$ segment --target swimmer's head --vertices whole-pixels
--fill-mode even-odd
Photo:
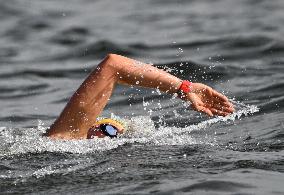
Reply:
[[[111,138],[116,137],[120,134],[124,133],[126,130],[126,129],[122,123],[116,120],[106,118],[97,121],[92,128],[90,128],[88,132],[87,137],[89,139],[96,138],[94,137],[102,138],[107,136]]]

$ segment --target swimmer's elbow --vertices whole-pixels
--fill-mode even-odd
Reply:
[[[121,57],[121,56],[117,54],[110,53],[106,55],[106,59],[111,60],[115,60],[120,57]]]
[[[117,54],[109,53],[111,54],[107,54],[105,58],[106,62],[106,65],[113,68],[117,70],[121,68],[122,65],[123,67],[123,62],[125,62],[127,58]]]

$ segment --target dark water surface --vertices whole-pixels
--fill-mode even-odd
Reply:
[[[200,194],[284,194],[284,38],[284,1],[280,0],[213,0],[145,0],[141,1],[127,0],[79,0],[60,1],[26,0],[0,0],[0,190],[0,194]],[[234,99],[238,112],[229,117],[210,119],[191,110],[179,100],[167,95],[159,95],[159,91],[149,89],[118,87],[104,113],[107,117],[111,113],[127,121],[131,120],[132,131],[118,139],[83,140],[75,141],[56,141],[40,136],[54,121],[71,95],[91,70],[108,53],[116,53],[154,64],[161,68],[170,68],[172,72],[180,77],[206,83]]]

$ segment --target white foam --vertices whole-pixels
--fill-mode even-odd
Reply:
[[[234,113],[225,117],[215,117],[197,124],[188,126],[184,128],[170,127],[160,127],[159,129],[155,129],[153,121],[147,116],[134,117],[129,120],[119,118],[119,120],[124,120],[129,129],[125,134],[116,139],[111,139],[107,137],[102,139],[82,140],[55,140],[42,136],[42,133],[46,131],[46,129],[40,120],[37,128],[25,129],[11,129],[4,127],[0,127],[0,156],[4,156],[11,155],[29,153],[55,152],[84,153],[93,153],[99,151],[110,150],[127,143],[135,143],[159,145],[180,145],[195,144],[199,142],[190,135],[191,131],[201,130],[213,124],[221,122],[232,121],[244,115],[245,116],[259,111],[258,107],[251,105],[246,105],[239,102],[233,101],[238,110]]]

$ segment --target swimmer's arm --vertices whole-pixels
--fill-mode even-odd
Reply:
[[[89,75],[73,95],[64,109],[45,135],[56,138],[71,139],[75,139],[86,138],[89,128],[93,125],[107,103],[111,95],[114,88],[117,83],[131,85],[153,88],[157,88],[166,93],[176,93],[182,81],[178,78],[162,70],[156,68],[151,65],[139,62],[119,55],[109,54]],[[209,115],[226,115],[233,112],[233,108],[226,97],[207,86],[199,83],[193,83],[191,92],[187,94],[183,97],[183,100],[191,102],[194,110],[206,113]]]
[[[140,86],[142,87],[158,89],[164,92],[173,94],[177,92],[178,89],[182,82],[182,80],[162,70],[157,68],[150,64],[143,63],[126,57],[114,54],[110,54],[111,58],[110,62],[110,66],[116,70],[117,76],[117,83],[122,84],[134,86]]]
[[[112,54],[113,59],[110,64],[113,64],[119,75],[118,79],[118,83],[142,86],[142,87],[157,88],[162,91],[168,93],[172,94],[177,92],[182,82],[182,80],[162,70],[158,69],[151,65],[143,63],[121,56]],[[234,111],[233,105],[229,101],[227,97],[208,86],[201,83],[192,83],[190,93],[186,94],[181,98],[185,101],[188,101],[192,103],[192,108],[197,111],[206,113],[210,116],[217,115],[226,116]]]

